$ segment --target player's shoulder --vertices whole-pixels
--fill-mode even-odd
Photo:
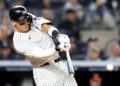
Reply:
[[[38,17],[31,13],[27,13],[32,17],[32,21],[33,19],[34,21],[38,19],[40,17]]]
[[[47,24],[48,23],[52,24],[52,22],[47,19],[46,19],[42,17],[38,17],[30,13],[30,14],[32,17],[32,21],[31,25],[34,27],[39,27],[40,28],[42,24]]]
[[[38,17],[33,14],[29,13],[28,14],[32,16],[32,18],[33,22],[40,21],[50,21],[42,17]]]
[[[39,25],[37,24],[40,23],[42,18],[43,17],[38,17],[33,14],[29,13],[30,16],[31,14],[32,20],[31,26],[35,27]]]

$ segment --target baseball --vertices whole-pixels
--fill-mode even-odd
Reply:
[[[106,67],[107,70],[109,71],[113,71],[114,70],[114,66],[112,64],[108,64]]]

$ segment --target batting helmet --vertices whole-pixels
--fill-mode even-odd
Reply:
[[[9,15],[11,20],[22,21],[26,19],[31,20],[31,15],[29,15],[25,7],[23,6],[15,6],[11,8],[9,12]]]

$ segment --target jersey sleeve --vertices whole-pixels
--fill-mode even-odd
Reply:
[[[35,44],[30,41],[28,39],[27,41],[17,42],[18,41],[14,42],[14,46],[17,52],[22,54],[26,56],[38,58],[40,58],[44,60],[50,59],[48,58],[56,52],[55,49],[56,48],[43,49],[36,45],[33,45]]]
[[[34,17],[33,20],[33,26],[41,30],[41,25],[44,24],[54,24],[52,22],[42,17]]]

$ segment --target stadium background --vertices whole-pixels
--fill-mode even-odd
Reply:
[[[75,77],[79,86],[119,86],[120,84],[119,79],[120,75],[119,70],[120,72],[120,45],[119,47],[120,41],[119,37],[120,33],[120,1],[118,0],[0,0],[0,86],[35,86],[32,76],[32,68],[30,63],[24,59],[24,56],[19,54],[15,52],[13,45],[12,38],[14,33],[13,32],[14,29],[11,24],[8,14],[9,8],[16,5],[23,5],[27,8],[28,12],[35,14],[37,16],[41,16],[52,21],[54,24],[59,30],[62,33],[68,34],[71,40],[71,48],[70,50],[71,56],[75,70],[76,74]],[[65,57],[62,53],[63,57],[63,58],[65,62]]]

